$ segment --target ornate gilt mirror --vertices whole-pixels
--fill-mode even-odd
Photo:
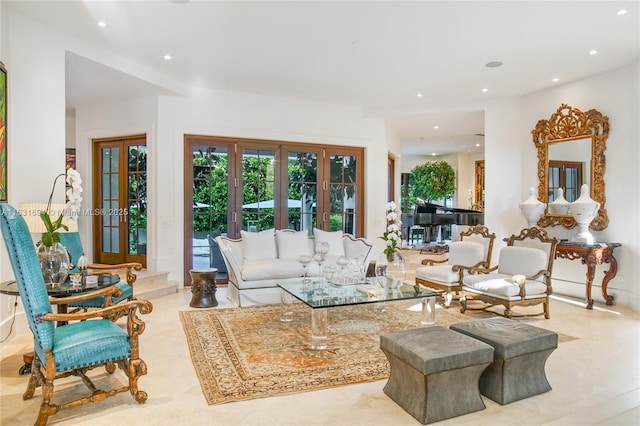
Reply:
[[[608,118],[594,109],[584,112],[563,103],[548,120],[540,120],[532,131],[533,141],[537,148],[539,185],[538,192],[540,201],[550,204],[558,194],[557,188],[562,188],[567,201],[571,202],[579,197],[581,184],[589,184],[590,195],[593,200],[600,202],[600,208],[596,217],[591,223],[590,228],[596,230],[604,230],[609,222],[605,206],[605,181],[604,183],[606,141],[609,129]],[[571,214],[560,214],[552,213],[547,206],[545,213],[538,222],[538,226],[543,227],[560,225],[570,229],[577,225]]]

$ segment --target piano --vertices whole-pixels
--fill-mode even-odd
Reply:
[[[407,233],[406,236],[409,238],[412,226],[421,226],[428,230],[434,227],[444,225],[454,225],[472,226],[480,224],[484,224],[484,213],[480,211],[467,209],[454,208],[450,208],[435,204],[417,202],[414,213],[405,213],[400,216],[404,227]],[[432,232],[425,232],[425,238],[427,243],[431,240],[430,236]]]

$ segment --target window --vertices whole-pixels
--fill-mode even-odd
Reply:
[[[330,231],[338,230],[358,236],[364,234],[364,149],[358,148],[205,136],[185,135],[185,177],[184,182],[185,208],[185,282],[190,282],[187,270],[197,267],[218,267],[219,258],[213,238],[219,234],[239,239],[241,230],[254,232],[271,228],[305,230],[311,235],[314,227]]]

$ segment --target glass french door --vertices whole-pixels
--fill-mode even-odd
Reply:
[[[147,151],[145,134],[125,137],[93,140],[93,233],[95,262],[110,264],[130,262],[138,262],[146,267],[147,229]]]
[[[315,227],[326,230],[341,230],[361,237],[364,231],[363,208],[364,187],[363,182],[363,149],[359,148],[321,146],[316,144],[286,143],[207,136],[185,135],[185,228],[185,284],[190,282],[189,269],[211,267],[218,268],[217,282],[224,282],[226,269],[215,240],[219,234],[238,239],[241,231],[257,232],[271,228],[305,230],[311,236]]]

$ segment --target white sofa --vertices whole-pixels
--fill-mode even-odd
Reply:
[[[314,237],[308,237],[307,231],[296,231],[288,229],[278,230],[270,229],[264,231],[254,232],[241,231],[241,239],[232,239],[225,236],[216,237],[219,246],[228,270],[228,299],[239,306],[266,304],[275,304],[280,302],[280,290],[277,283],[299,281],[304,274],[304,267],[298,261],[298,257],[303,254],[314,255],[316,241],[325,241],[329,243],[330,250],[326,257],[325,264],[334,263],[339,256],[358,259],[366,269],[373,254],[372,245],[362,238],[356,238],[349,234],[344,234],[340,231],[330,232],[314,229]],[[319,267],[315,261],[308,265],[307,274],[310,278],[320,276]]]

